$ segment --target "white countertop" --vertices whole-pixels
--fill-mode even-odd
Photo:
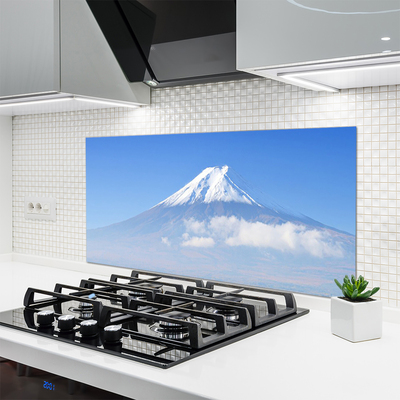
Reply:
[[[366,400],[380,398],[397,399],[400,358],[400,323],[383,322],[383,339],[357,343],[352,343],[330,334],[330,312],[311,309],[308,315],[185,362],[166,370],[48,339],[0,326],[0,356],[136,399],[171,399],[175,400],[206,399],[271,399],[275,400],[298,399],[336,399],[343,396],[347,397],[360,396]],[[21,307],[24,293],[28,286],[51,290],[56,282],[76,284],[83,278],[96,277],[93,273],[80,272],[12,261],[2,261],[0,265],[0,310]],[[304,307],[308,300],[300,296],[299,306]],[[21,282],[20,287],[14,285],[17,281]],[[97,276],[104,278],[104,274]]]

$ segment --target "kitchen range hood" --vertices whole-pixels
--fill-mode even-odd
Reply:
[[[132,82],[142,80],[153,87],[164,87],[248,78],[252,76],[236,70],[236,0],[102,0],[86,0],[128,80]],[[131,55],[140,62],[131,63]]]
[[[85,0],[0,0],[0,115],[16,115],[99,108],[112,106],[131,107],[150,104],[150,88],[142,82],[129,82],[114,55]]]
[[[238,69],[246,72],[313,90],[336,92],[343,89],[392,85],[400,84],[400,0],[251,0],[237,0],[237,39]]]

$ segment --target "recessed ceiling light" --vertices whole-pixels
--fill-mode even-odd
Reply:
[[[381,52],[383,53],[389,53],[393,50],[385,50],[383,51]]]
[[[381,40],[384,41],[389,41],[390,39],[390,37],[382,37]]]
[[[146,82],[143,82],[152,87],[154,87],[158,86],[159,82],[155,79],[151,79],[153,80],[144,81]]]

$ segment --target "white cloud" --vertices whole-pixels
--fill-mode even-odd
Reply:
[[[206,221],[198,221],[193,218],[188,219],[190,220],[185,220],[184,223],[187,231],[196,235],[201,235],[206,233]]]
[[[190,237],[189,233],[185,232],[182,236],[182,238],[186,241],[190,239]]]
[[[162,237],[161,240],[161,242],[167,245],[167,246],[171,246],[171,242],[170,242],[168,237]]]
[[[193,237],[186,240],[182,243],[182,246],[187,247],[197,247],[206,248],[213,247],[215,244],[215,240],[209,237]]]
[[[289,222],[279,225],[270,225],[259,222],[249,222],[243,219],[239,219],[234,216],[228,217],[222,216],[212,218],[208,223],[196,221],[191,219],[185,223],[187,229],[194,233],[198,231],[202,233],[201,237],[194,236],[190,238],[187,233],[183,235],[183,246],[210,247],[221,241],[229,246],[245,246],[269,249],[273,249],[284,252],[289,252],[295,254],[302,253],[306,253],[315,257],[344,257],[344,251],[341,245],[335,241],[331,234],[327,230],[309,229],[304,225],[300,225]]]

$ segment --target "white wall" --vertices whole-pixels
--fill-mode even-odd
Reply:
[[[12,251],[12,118],[10,117],[0,116],[0,254],[9,253]]]
[[[318,127],[357,126],[357,269],[372,285],[382,287],[378,294],[387,305],[400,308],[400,85],[344,90],[340,93],[313,92],[276,82],[259,78],[249,80],[160,89],[152,91],[152,105],[135,110],[109,109],[13,117],[13,244],[15,252],[81,261],[86,261],[86,194],[85,137],[248,130],[307,128]],[[56,197],[57,201],[57,222],[24,220],[23,204],[25,195]]]

